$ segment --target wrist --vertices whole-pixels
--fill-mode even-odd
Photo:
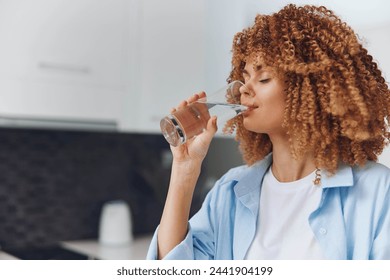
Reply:
[[[172,170],[174,170],[183,175],[190,174],[197,174],[199,175],[201,169],[202,161],[198,160],[194,160],[178,161],[174,160],[172,164]]]

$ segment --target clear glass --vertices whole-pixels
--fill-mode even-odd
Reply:
[[[207,123],[211,116],[217,116],[217,124],[218,128],[223,128],[226,122],[245,111],[247,107],[240,104],[240,88],[245,85],[239,81],[233,81],[226,86],[209,96],[200,99],[182,109],[178,110],[162,119],[160,123],[160,126],[162,133],[169,144],[173,146],[178,146],[184,144],[186,141],[203,132],[206,127]]]

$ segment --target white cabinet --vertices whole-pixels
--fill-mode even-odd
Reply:
[[[233,33],[241,26],[242,16],[249,11],[241,7],[238,0],[225,1],[219,0],[67,0],[0,0],[0,126],[5,119],[65,120],[116,124],[121,131],[160,133],[159,122],[174,106],[194,93],[202,91],[212,92],[224,84],[230,69],[230,51]]]
[[[119,122],[123,115],[123,102],[132,85],[133,70],[131,60],[135,55],[131,43],[135,33],[135,26],[133,21],[137,14],[137,0],[33,0],[1,0],[0,8],[0,116],[6,117],[70,120],[80,120]]]
[[[160,133],[159,123],[161,118],[169,113],[170,109],[191,95],[204,90],[210,94],[224,85],[231,69],[231,48],[234,33],[240,30],[247,25],[248,20],[253,21],[254,17],[254,0],[244,4],[238,0],[215,0],[211,1],[201,0],[166,0],[162,2],[158,0],[141,0],[139,4],[140,15],[138,21],[139,31],[136,42],[137,63],[136,78],[133,84],[134,95],[127,95],[125,115],[123,129],[130,128],[137,131]]]
[[[138,32],[134,47],[139,55],[136,59],[137,68],[132,90],[135,94],[127,96],[125,115],[122,129],[131,128],[136,131],[160,133],[159,123],[161,118],[169,113],[170,109],[194,93],[204,91],[211,93],[225,85],[231,68],[231,51],[233,35],[253,21],[257,10],[256,0],[249,0],[244,2],[240,0],[215,0],[211,1],[203,0],[139,0]]]
[[[197,92],[205,90],[205,0],[143,0],[139,2],[140,12],[138,22],[140,31],[137,35],[136,48],[139,55],[136,59],[137,69],[132,90],[135,94],[127,96],[124,122],[120,125],[125,130],[129,129],[145,132],[160,132],[159,123],[160,119],[182,100]]]
[[[206,23],[207,27],[206,32],[206,86],[215,91],[224,84],[229,75],[231,70],[232,48],[233,38],[236,33],[253,24],[255,17],[261,10],[259,4],[259,0],[215,0],[206,2]]]

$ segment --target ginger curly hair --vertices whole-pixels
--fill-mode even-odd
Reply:
[[[340,161],[350,165],[363,165],[369,160],[375,160],[389,142],[390,136],[388,125],[390,106],[390,92],[385,80],[373,58],[362,45],[353,30],[330,10],[326,8],[307,5],[301,7],[291,4],[271,15],[257,15],[254,25],[236,34],[233,41],[232,69],[228,81],[238,80],[244,81],[242,74],[246,61],[250,59],[258,66],[262,63],[275,68],[282,73],[285,80],[286,107],[284,113],[283,126],[289,136],[293,156],[297,158],[309,149],[314,153],[315,163],[318,168],[323,168],[331,173],[335,172]],[[238,116],[226,124],[225,131],[232,133],[236,130],[236,139],[240,144],[240,149],[244,160],[249,166],[272,152],[272,144],[268,135],[249,131],[244,128],[242,116]]]

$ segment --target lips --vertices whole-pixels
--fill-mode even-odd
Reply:
[[[253,110],[258,108],[258,106],[248,106],[249,111],[250,110]]]
[[[258,106],[252,105],[249,106],[244,104],[243,105],[247,106],[248,109],[242,114],[245,116],[246,116],[252,112],[254,110],[258,108]]]

